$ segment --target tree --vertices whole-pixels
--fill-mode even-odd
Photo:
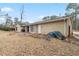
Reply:
[[[17,20],[19,20],[18,17],[15,17],[14,20],[14,24],[17,25],[19,21]]]
[[[43,20],[50,20],[50,17],[48,16],[44,17],[43,16]]]
[[[20,22],[22,23],[23,17],[24,9],[24,5],[22,5],[21,12],[21,18]]]
[[[22,25],[29,25],[29,22],[22,22]]]
[[[5,16],[6,21],[5,24],[6,27],[10,27],[13,23],[13,21],[12,21],[10,16],[7,14]]]
[[[73,23],[76,30],[78,29],[77,16],[79,13],[79,4],[77,3],[69,3],[66,9],[67,12],[64,14],[67,16],[71,16],[73,19],[74,21],[75,19],[74,23]]]
[[[49,16],[43,17],[43,20],[53,20],[57,18],[59,18],[59,16],[53,15],[54,16]]]
[[[50,20],[55,19],[61,17],[59,16],[54,15],[50,17],[52,19]]]

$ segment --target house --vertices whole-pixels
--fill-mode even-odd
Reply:
[[[62,18],[51,20],[45,21],[41,21],[33,23],[29,25],[29,32],[33,33],[31,32],[35,33],[39,33],[46,34],[50,32],[56,31],[60,31],[64,36],[68,36],[72,35],[72,31],[73,33],[72,28],[72,22],[71,17],[62,17]]]
[[[51,20],[41,21],[39,21],[34,23],[30,23],[29,25],[24,26],[25,30],[25,32],[36,33],[46,34],[50,32],[56,31],[60,31],[63,35],[67,37],[68,36],[72,35],[73,30],[72,29],[72,22],[71,17],[63,17],[61,18]],[[22,31],[21,30],[20,28],[18,29],[16,30],[18,30]],[[19,27],[19,26],[18,25],[18,27]],[[23,27],[23,26],[22,25],[22,27]]]
[[[15,31],[18,32],[27,32],[26,29],[27,31],[26,27],[28,26],[24,25],[18,24],[15,26]]]
[[[17,32],[21,32],[21,30],[22,28],[20,24],[16,24],[15,31]]]

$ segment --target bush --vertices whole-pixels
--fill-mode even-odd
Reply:
[[[2,26],[4,27],[0,27],[0,30],[9,31],[13,30],[12,29],[8,27]]]
[[[8,27],[4,27],[3,30],[6,31],[10,31],[10,28]]]

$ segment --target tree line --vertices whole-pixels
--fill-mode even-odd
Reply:
[[[65,11],[66,11],[64,16],[61,16],[60,13],[58,17],[57,15],[47,16],[43,17],[42,20],[52,20],[56,19],[60,17],[64,17],[68,16],[72,17],[73,24],[72,25],[74,30],[79,30],[79,4],[77,3],[69,3],[66,8]]]
[[[3,15],[3,16],[5,20],[5,23],[0,23],[0,30],[2,30],[9,31],[14,29],[12,29],[14,25],[15,27],[17,24],[21,25],[25,25],[30,23],[28,22],[21,22],[18,17],[14,17],[14,21],[13,22],[11,15],[10,17],[8,13],[6,14]]]
[[[12,28],[18,24],[21,25],[26,25],[30,23],[26,21],[27,22],[22,22],[23,18],[24,9],[24,5],[23,4],[20,12],[21,12],[20,16],[20,20],[18,17],[14,17],[14,21],[13,21],[11,16],[7,13],[3,15],[0,15],[1,18],[2,16],[5,20],[5,21],[4,25],[2,22],[0,25],[0,29],[2,30],[6,30],[7,31],[12,30]],[[1,13],[1,8],[0,11]]]
[[[64,16],[60,16],[62,15],[60,13],[59,16],[55,15],[50,16],[46,16],[42,18],[43,21],[52,20],[54,20],[61,17],[71,16],[72,18],[73,24],[72,25],[74,30],[79,30],[79,4],[77,3],[69,3],[65,9],[65,11],[66,11]],[[24,10],[24,6],[23,6],[21,14],[21,22],[17,16],[16,18],[15,16],[14,21],[13,23],[12,19],[11,15],[10,17],[8,13],[3,15],[5,19],[5,24],[0,24],[0,29],[3,28],[9,28],[14,25],[21,24],[29,24],[29,22],[22,22]],[[1,14],[0,17],[2,16]]]

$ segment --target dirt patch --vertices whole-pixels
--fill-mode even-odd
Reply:
[[[36,55],[41,56],[39,55],[44,56],[60,55],[79,55],[79,46],[75,45],[71,43],[67,43],[57,39],[53,39],[50,41],[45,40],[41,38],[40,40],[40,38],[36,38],[29,35],[30,34],[22,33],[8,32],[0,31],[0,35],[1,33],[0,38],[0,55],[16,56],[22,56],[26,55],[24,56],[29,55],[34,55],[38,56]]]

